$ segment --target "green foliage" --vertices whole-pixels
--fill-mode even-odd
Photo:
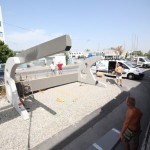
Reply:
[[[4,42],[0,40],[0,63],[6,63],[6,62],[9,57],[12,57],[16,54],[10,49],[9,48]]]
[[[65,52],[66,62],[67,65],[69,58],[69,56],[67,52]]]
[[[111,47],[111,50],[113,50],[117,53],[115,54],[119,53],[119,55],[122,55],[123,51],[124,53],[123,46],[116,46],[118,47],[113,48],[115,47]]]
[[[79,56],[78,55],[78,59],[82,58],[81,59],[86,57],[83,55]]]
[[[146,56],[149,58],[150,58],[150,51],[148,51],[148,52],[143,55]]]
[[[143,52],[141,51],[133,51],[131,55],[138,56],[143,56]]]
[[[127,58],[129,54],[130,53],[126,52],[125,58]]]
[[[84,50],[87,52],[88,52],[92,51],[89,49]]]
[[[81,55],[80,58],[85,58],[85,56],[83,55]]]

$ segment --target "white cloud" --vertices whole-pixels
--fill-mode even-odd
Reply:
[[[49,34],[44,30],[40,29],[38,29],[34,30],[25,32],[16,32],[10,33],[6,35],[6,43],[9,47],[11,49],[16,51],[19,50],[25,50],[29,48],[42,43],[52,39],[60,36],[64,34],[63,33]]]

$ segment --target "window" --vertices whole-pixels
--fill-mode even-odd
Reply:
[[[150,62],[150,60],[149,59],[145,57],[145,60],[149,62]]]
[[[146,61],[142,58],[139,58],[139,61],[144,62]]]
[[[126,65],[120,62],[119,61],[120,66],[124,69],[129,69]]]
[[[129,67],[134,68],[137,66],[132,65],[130,62],[126,61],[123,63]]]

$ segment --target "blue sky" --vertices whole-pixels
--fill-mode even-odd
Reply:
[[[126,51],[137,50],[141,50],[144,52],[150,50],[150,0],[73,0],[21,0],[0,0],[0,3],[3,15],[4,29],[6,41],[9,47],[14,50],[20,50],[29,48],[33,46],[65,34],[70,34],[72,41],[72,51],[83,51],[86,49],[90,49],[94,51],[101,51],[108,48],[112,47],[116,47],[122,45]]]

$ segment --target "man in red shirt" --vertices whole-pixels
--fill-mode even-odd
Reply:
[[[62,74],[63,70],[62,72],[62,67],[63,65],[60,61],[57,65],[58,69],[58,73],[61,74]]]

